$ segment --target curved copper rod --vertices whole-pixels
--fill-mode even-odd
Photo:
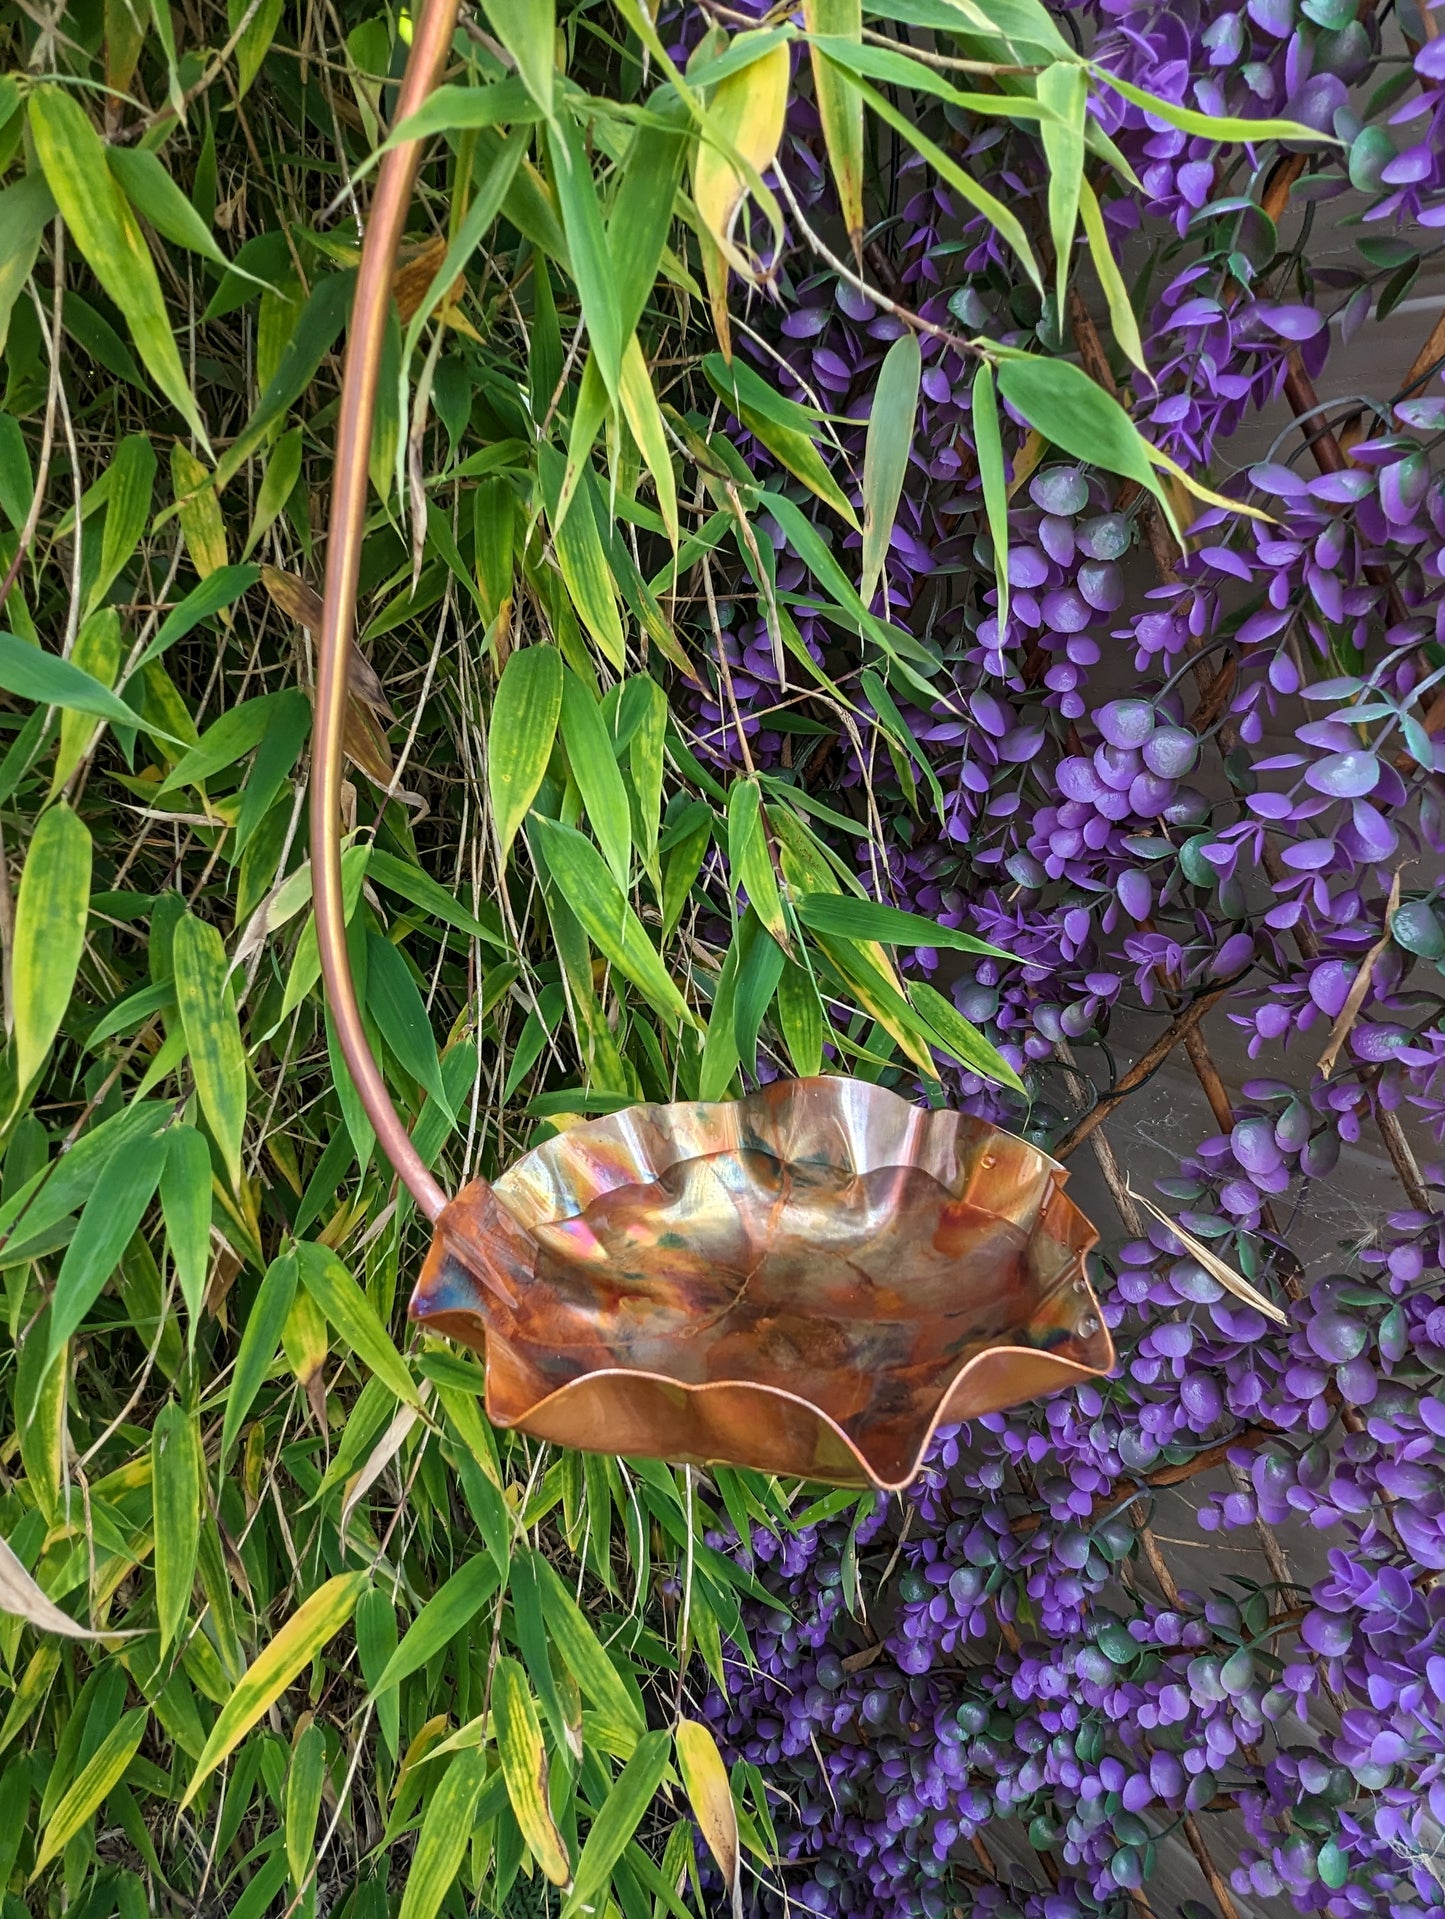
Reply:
[[[310,811],[314,906],[319,955],[328,1001],[341,1049],[380,1146],[427,1218],[434,1221],[448,1202],[446,1194],[422,1161],[390,1097],[366,1039],[348,960],[342,891],[339,815],[348,668],[368,486],[370,442],[395,255],[403,231],[420,154],[417,141],[393,148],[382,160],[359,266],[345,361],[328,538],[323,616],[318,643]],[[445,60],[455,26],[459,0],[429,0],[414,35],[397,105],[398,123],[416,111],[430,93]]]

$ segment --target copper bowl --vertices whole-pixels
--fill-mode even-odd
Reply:
[[[700,1463],[722,1461],[834,1483],[900,1488],[916,1474],[936,1428],[1045,1394],[1110,1369],[1114,1350],[1083,1268],[1097,1234],[1062,1190],[1065,1170],[1029,1143],[954,1111],[925,1111],[868,1082],[822,1077],[777,1083],[736,1103],[641,1106],[572,1128],[530,1151],[494,1184],[469,1185],[445,1209],[409,1311],[416,1321],[485,1353],[487,1411],[493,1421],[566,1446]]]

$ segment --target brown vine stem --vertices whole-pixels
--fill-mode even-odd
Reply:
[[[1270,1439],[1280,1436],[1273,1428],[1251,1425],[1193,1455],[1189,1460],[1164,1467],[1146,1476],[1116,1483],[1095,1497],[1086,1524],[1090,1524],[1103,1514],[1131,1497],[1179,1485],[1202,1473],[1226,1464],[1230,1453],[1238,1449],[1254,1450]],[[1018,1515],[1011,1523],[1010,1530],[1016,1536],[1026,1536],[1044,1523],[1048,1515],[1040,1511]]]

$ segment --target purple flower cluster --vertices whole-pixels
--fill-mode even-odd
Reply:
[[[1006,426],[1013,477],[1005,622],[973,449],[969,357],[928,334],[912,459],[876,610],[911,632],[938,662],[931,704],[913,683],[889,691],[938,787],[898,771],[866,727],[814,745],[779,724],[773,646],[744,581],[720,611],[753,756],[847,804],[865,781],[884,822],[857,851],[860,877],[892,902],[1005,946],[1012,966],[921,949],[907,963],[934,977],[1037,1089],[1030,1109],[963,1073],[951,1082],[958,1103],[1056,1139],[1078,1115],[1053,1064],[1070,1042],[1108,1042],[1124,1011],[1162,1022],[1215,991],[1256,1066],[1159,1188],[1180,1226],[1286,1307],[1287,1330],[1240,1301],[1161,1224],[1112,1236],[1102,1290],[1121,1365],[1108,1383],[943,1435],[924,1480],[898,1505],[747,1543],[778,1608],[751,1611],[752,1650],[706,1707],[725,1749],[764,1769],[791,1910],[819,1915],[1120,1913],[1182,1830],[1206,1847],[1238,1894],[1336,1918],[1445,1916],[1445,1174],[1411,1155],[1445,1138],[1445,489],[1441,368],[1388,370],[1373,401],[1316,410],[1331,351],[1402,297],[1419,262],[1418,232],[1445,221],[1445,33],[1410,9],[1394,24],[1356,0],[1250,0],[1238,9],[1083,0],[1060,14],[1108,71],[1213,118],[1289,114],[1340,143],[1303,156],[1187,134],[1103,88],[1093,108],[1144,184],[1105,200],[1106,223],[1127,271],[1150,261],[1142,326],[1150,371],[1123,394],[1142,430],[1189,469],[1231,470],[1230,437],[1263,407],[1280,430],[1271,454],[1225,487],[1259,516],[1210,508],[1161,576],[1149,501]],[[895,170],[886,292],[940,328],[1091,356],[1025,285],[1000,239],[938,179],[906,155]],[[865,420],[880,361],[904,322],[795,248],[780,261],[781,304],[740,347],[792,395],[847,421]],[[1178,1586],[1140,1533],[1161,1487],[1187,1482],[1200,1536],[1321,1537],[1330,1573],[1309,1587],[1278,1577],[1199,1593]],[[1328,1271],[1302,1271],[1290,1224],[1356,1145],[1382,1137],[1407,1191]],[[973,176],[1014,203],[1038,202],[1042,162],[1028,139],[956,114],[937,129]],[[856,668],[775,525],[779,586],[810,650],[867,711]],[[780,164],[804,208],[828,212],[817,119],[797,104]],[[1317,205],[1347,195],[1358,246],[1315,265],[1307,239]],[[741,434],[750,463],[844,544],[826,513]],[[862,429],[843,425],[839,479],[861,505]],[[736,754],[721,699],[697,716],[719,758]]]

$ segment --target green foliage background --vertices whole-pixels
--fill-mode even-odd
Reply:
[[[699,1910],[689,1794],[727,1872],[770,1853],[763,1782],[722,1764],[689,1710],[694,1687],[747,1649],[738,1609],[750,1575],[702,1541],[710,1514],[783,1526],[853,1502],[758,1477],[556,1453],[487,1425],[479,1365],[432,1340],[397,1344],[424,1233],[375,1148],[319,1000],[304,813],[312,655],[340,362],[373,154],[390,121],[411,23],[361,5],[169,7],[164,0],[80,0],[66,9],[0,5],[0,732],[0,912],[6,1045],[0,1064],[0,1608],[0,1893],[7,1913],[271,1912],[622,1911],[628,1917]],[[909,89],[963,98],[946,72],[891,53],[849,0],[815,0],[808,62],[789,23],[703,37],[686,78],[672,70],[644,5],[492,0],[457,33],[445,87],[424,113],[427,146],[382,374],[349,730],[345,866],[354,969],[393,1095],[447,1184],[502,1167],[548,1128],[640,1099],[724,1096],[758,1063],[816,1072],[826,1037],[848,1069],[910,1088],[950,1059],[1013,1078],[946,999],[901,981],[887,947],[944,933],[866,902],[838,845],[873,831],[869,795],[828,802],[779,777],[716,779],[691,751],[692,687],[731,705],[716,614],[723,593],[761,603],[797,693],[793,724],[818,734],[932,695],[930,648],[869,610],[907,456],[919,375],[914,334],[898,342],[862,474],[843,462],[830,423],[730,358],[729,302],[786,214],[764,182],[791,84],[816,88],[848,232],[806,240],[845,265],[862,223],[878,123],[911,137]],[[1094,76],[1030,0],[968,13],[971,107],[1037,126],[1059,185],[1048,206],[1056,255],[1067,261],[1090,166],[1116,163],[1083,111]],[[998,389],[1049,440],[1163,491],[1151,449],[1077,368],[974,341],[976,418]],[[838,642],[825,670],[802,647],[760,516],[784,527]],[[792,481],[764,493],[727,440],[731,411]],[[901,720],[878,722],[894,775],[921,808],[916,746]],[[1106,254],[1095,259],[1121,356],[1138,353],[1128,301]],[[979,433],[995,548],[1007,542],[1004,467]],[[1040,286],[1053,276],[1007,208],[982,206]],[[975,205],[980,195],[936,146],[924,154]],[[862,576],[841,542],[862,521]]]

